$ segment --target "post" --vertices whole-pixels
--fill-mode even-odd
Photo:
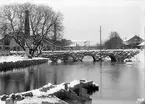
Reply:
[[[101,50],[102,46],[101,35],[101,31],[102,33],[101,28],[101,24],[100,26],[100,62],[101,60]]]

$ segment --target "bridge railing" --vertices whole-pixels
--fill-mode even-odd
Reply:
[[[78,52],[98,52],[101,50],[97,49],[99,50],[64,50],[50,51],[42,51],[42,53],[62,53],[75,52],[73,53]],[[110,51],[108,52],[119,51],[140,51],[140,49],[103,49],[100,51],[105,52],[105,51],[107,52]],[[26,52],[22,51],[11,51],[9,52],[14,54],[15,53],[23,54]]]
[[[53,52],[57,53],[58,51],[58,53],[63,52],[87,52],[94,51],[99,52],[100,50],[99,49],[97,50],[65,50],[51,51],[41,51],[44,52]],[[100,51],[140,51],[140,49],[104,49],[102,50]]]

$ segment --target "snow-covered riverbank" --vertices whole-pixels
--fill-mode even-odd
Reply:
[[[5,95],[0,96],[0,104],[34,104],[70,104],[67,102],[70,102],[74,104],[82,104],[82,102],[92,101],[91,100],[90,95],[91,95],[95,92],[99,90],[99,86],[92,81],[80,80],[75,80],[69,83],[64,83],[57,85],[53,85],[50,83],[38,89],[33,90],[25,92],[24,92],[8,95],[3,94]]]
[[[145,58],[145,50],[144,49],[141,51],[140,52],[137,56],[138,56],[138,60],[142,63],[144,63],[145,61],[144,62]]]
[[[0,71],[6,71],[11,69],[16,68],[26,67],[31,65],[35,65],[47,62],[49,60],[47,58],[35,57],[31,59],[26,57],[17,56],[13,55],[14,56],[0,56]]]
[[[41,59],[39,60],[44,59],[45,59],[47,58],[35,57],[34,57],[31,59],[27,57],[18,56],[14,55],[10,56],[0,56],[0,63],[7,62],[13,62],[27,60],[36,60]]]

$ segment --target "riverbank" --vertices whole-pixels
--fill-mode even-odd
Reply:
[[[47,58],[35,57],[30,59],[30,58],[19,56],[14,55],[12,56],[0,56],[0,71],[5,71],[10,70],[14,68],[19,68],[28,67],[28,66],[41,64],[46,62],[49,60]]]
[[[33,104],[31,103],[40,104],[75,104],[91,104],[92,100],[90,97],[92,94],[99,90],[99,86],[92,81],[80,80],[75,80],[69,83],[64,83],[57,85],[53,85],[50,83],[38,89],[36,89],[31,91],[23,92],[9,95],[3,94],[5,95],[0,96],[0,104]]]

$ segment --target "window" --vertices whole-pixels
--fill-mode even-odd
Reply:
[[[16,51],[16,47],[13,47],[13,51]]]
[[[9,40],[5,40],[4,43],[6,45],[10,45],[10,41]]]
[[[20,51],[20,47],[17,46],[17,51]]]
[[[10,48],[9,47],[5,47],[5,50],[9,50]]]

